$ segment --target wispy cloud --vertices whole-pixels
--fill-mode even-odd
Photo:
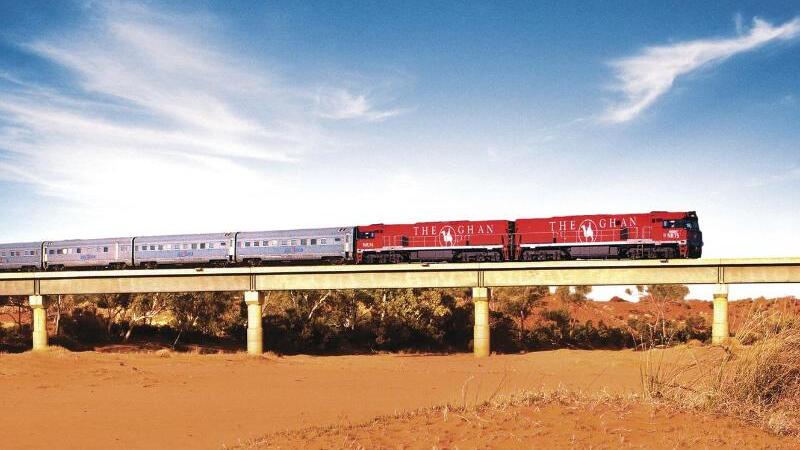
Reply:
[[[676,43],[671,45],[649,47],[644,49],[637,55],[616,60],[611,63],[614,69],[617,82],[615,89],[622,93],[624,100],[608,109],[602,118],[607,122],[620,123],[632,120],[653,104],[657,99],[669,91],[677,78],[709,65],[721,62],[734,55],[753,50],[773,42],[790,40],[800,35],[800,17],[780,25],[774,25],[755,17],[752,27],[746,31],[742,30],[741,25],[736,26],[741,31],[738,37],[723,39],[703,39]]]
[[[332,88],[321,94],[316,86],[302,86],[214,38],[215,25],[207,17],[172,14],[133,4],[105,7],[92,4],[94,19],[55,38],[46,38],[17,45],[63,70],[66,76],[51,84],[35,84],[19,73],[0,72],[0,180],[28,183],[40,194],[56,197],[86,208],[103,204],[102,211],[148,210],[155,217],[169,218],[223,204],[231,211],[252,201],[252,196],[272,197],[293,183],[280,179],[280,171],[318,152],[331,150],[337,141],[325,124],[333,120],[379,121],[400,113],[395,109],[379,110],[365,93],[371,86]]]
[[[752,178],[747,184],[748,187],[755,188],[778,184],[788,183],[800,180],[800,166],[795,166],[781,172],[765,175],[758,178]]]
[[[360,120],[373,122],[378,121],[382,121],[402,113],[406,112],[406,110],[400,109],[391,109],[383,110],[378,108],[375,104],[374,100],[363,94],[355,94],[340,88],[333,89],[320,89],[316,96],[316,100],[319,116],[327,119],[344,120]]]

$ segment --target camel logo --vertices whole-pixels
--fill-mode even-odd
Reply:
[[[440,237],[439,242],[441,246],[453,246],[455,241],[456,236],[455,231],[452,226],[445,226],[440,229],[439,236]]]
[[[580,231],[578,234],[578,238],[579,242],[595,242],[596,237],[595,235],[597,227],[593,220],[587,219],[580,223]]]

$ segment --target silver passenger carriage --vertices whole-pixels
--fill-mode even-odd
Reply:
[[[327,228],[292,230],[249,232],[239,232],[236,236],[236,262],[255,265],[271,261],[353,261],[353,247],[354,227],[340,227],[338,228]]]
[[[135,237],[134,242],[133,260],[136,267],[154,268],[160,265],[177,265],[196,264],[223,265],[234,260],[234,233],[212,233],[210,234],[193,234],[162,236],[151,236]]]
[[[132,265],[132,237],[123,237],[119,238],[112,238],[77,240],[50,241],[44,243],[43,267],[46,269],[57,270],[72,268],[91,267],[104,267],[119,269]]]
[[[0,271],[7,270],[32,270],[41,269],[42,263],[42,250],[43,242],[32,242],[28,243],[20,243],[0,244]]]

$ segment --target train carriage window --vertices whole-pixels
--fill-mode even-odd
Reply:
[[[202,249],[206,249],[206,243],[200,243],[200,247],[198,248]]]
[[[226,243],[224,242],[220,242],[219,246],[222,247],[226,247]]]
[[[319,239],[320,245],[326,245],[326,239],[324,238]]]
[[[298,240],[291,240],[291,245],[294,246],[298,245]]]
[[[49,252],[50,255],[54,255],[55,253],[56,252],[52,249],[50,249]]]
[[[11,251],[10,254],[10,256],[13,256],[11,257],[15,256],[15,252],[13,251]]]
[[[82,249],[81,248],[77,248],[76,251],[77,254],[80,254]]]
[[[164,246],[163,244],[159,244],[161,245],[157,245],[159,246],[157,247],[159,251],[163,251],[164,250]],[[104,251],[107,251],[107,248],[104,248]]]
[[[182,244],[182,249],[184,250],[188,250],[189,246],[187,243],[183,243],[185,244]]]
[[[214,243],[209,243],[208,246],[209,249],[214,249]]]
[[[282,246],[284,246],[288,245],[288,241],[286,240],[281,240],[280,242]]]
[[[156,250],[156,246],[154,245],[150,245],[149,249],[152,251],[155,251]]]
[[[307,239],[301,239],[300,241],[300,245],[304,246],[307,245],[308,241]]]
[[[260,241],[254,241],[253,243],[253,247],[259,247],[260,243]]]
[[[196,249],[197,249],[197,243],[193,243],[192,242],[191,247],[193,250]]]
[[[251,242],[247,241],[245,243],[244,241],[244,246],[246,247],[250,247],[250,243]]]
[[[341,242],[341,238],[335,238],[335,242],[337,243]]]
[[[270,240],[269,242],[269,246],[273,246],[273,247],[278,245],[278,241],[276,240]]]

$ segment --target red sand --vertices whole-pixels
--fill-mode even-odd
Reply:
[[[4,400],[0,415],[5,431],[1,439],[4,448],[216,448],[244,443],[271,433],[333,425],[348,426],[367,422],[376,417],[450,403],[456,405],[476,405],[496,394],[562,386],[586,392],[638,393],[642,354],[631,351],[584,351],[564,350],[516,355],[497,355],[478,361],[468,354],[444,356],[390,355],[317,357],[306,356],[249,358],[241,354],[216,355],[132,353],[117,354],[55,350],[44,354],[0,354],[0,391]],[[379,433],[371,436],[379,441],[364,441],[367,448],[409,440],[431,421],[433,428],[415,448],[436,446],[436,435],[463,444],[457,447],[515,446],[513,440],[494,440],[505,428],[492,428],[491,421],[510,421],[509,430],[519,430],[523,440],[529,434],[523,420],[532,420],[564,446],[570,429],[580,430],[579,447],[591,443],[590,433],[603,433],[603,426],[633,430],[623,433],[631,443],[657,430],[672,429],[673,436],[699,437],[703,446],[733,445],[736,441],[752,448],[770,444],[772,437],[750,427],[741,428],[748,437],[726,434],[703,436],[711,431],[701,421],[688,416],[679,420],[663,414],[651,419],[647,410],[634,410],[635,421],[599,422],[597,411],[544,407],[543,412],[520,410],[518,416],[492,417],[483,432],[462,428],[457,421],[421,416],[392,424],[394,434]],[[289,447],[304,443],[305,433],[285,440]],[[334,441],[315,441],[317,447],[341,447]],[[598,437],[597,444],[607,447],[618,441]],[[601,411],[609,421],[613,414]]]

